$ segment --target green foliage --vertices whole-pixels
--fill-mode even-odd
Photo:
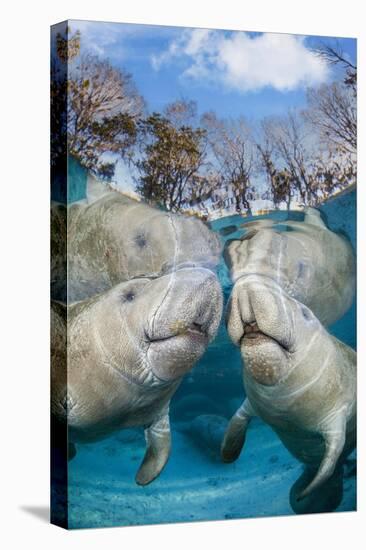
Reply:
[[[198,170],[203,166],[205,155],[204,146],[205,130],[184,125],[176,127],[170,119],[158,113],[154,113],[139,123],[140,139],[140,157],[136,164],[139,174],[137,189],[142,196],[149,202],[157,204],[176,212],[196,198],[203,183]]]
[[[121,158],[130,161],[137,170],[136,189],[144,199],[172,211],[185,210],[190,207],[204,209],[214,203],[218,208],[233,204],[237,212],[251,211],[251,203],[257,193],[252,181],[254,175],[266,177],[267,187],[261,198],[271,199],[276,207],[284,201],[289,209],[294,198],[305,204],[315,204],[356,181],[356,140],[357,136],[356,99],[357,69],[337,48],[321,47],[317,51],[328,63],[341,65],[345,71],[343,81],[324,85],[308,91],[306,112],[291,111],[286,116],[264,119],[254,128],[241,116],[236,119],[219,119],[215,113],[205,113],[198,124],[196,104],[192,101],[180,100],[170,104],[161,112],[144,117],[144,101],[135,88],[131,75],[90,53],[80,55],[80,32],[73,33],[68,28],[65,36],[56,36],[56,58],[53,62],[51,90],[52,165],[65,155],[65,149],[85,167],[102,179],[109,181],[113,178],[116,161]]]
[[[143,111],[144,102],[137,92],[133,83],[131,75],[114,67],[106,60],[101,61],[95,56],[86,53],[71,69],[68,84],[68,113],[67,117],[68,137],[68,149],[70,154],[79,159],[80,163],[95,174],[105,177],[105,164],[102,156],[106,153],[114,154],[117,158],[125,158],[135,142],[137,133],[137,120]],[[112,177],[112,163],[109,163],[108,174]]]
[[[67,36],[63,37],[60,33],[57,34],[56,39],[56,49],[58,58],[65,64],[69,62],[73,59],[79,54],[80,50],[80,31],[76,31],[72,36],[71,31],[69,27],[67,27],[66,32]]]
[[[111,181],[114,175],[115,169],[115,164],[106,162],[107,163],[99,163],[98,168],[98,175],[100,179],[104,181],[109,182]]]
[[[51,93],[52,162],[55,166],[66,150],[84,166],[93,173],[103,178],[112,179],[116,162],[106,161],[104,155],[108,153],[116,158],[127,158],[136,139],[137,131],[137,120],[144,110],[144,101],[135,88],[131,75],[112,66],[108,60],[102,60],[88,52],[80,56],[80,35],[78,31],[72,35],[68,28],[65,37],[60,35],[56,37],[56,57],[53,62]]]

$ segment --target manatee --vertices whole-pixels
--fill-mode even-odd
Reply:
[[[307,467],[304,474],[295,484],[291,492],[290,502],[296,513],[333,510],[342,499],[342,463],[355,447],[356,441],[356,352],[331,335],[310,308],[295,299],[271,278],[266,275],[249,275],[238,280],[234,287],[228,314],[228,332],[234,343],[240,346],[243,362],[243,376],[246,399],[230,421],[222,445],[222,459],[229,463],[238,457],[244,443],[246,430],[252,416],[257,415],[273,429],[290,452]]]
[[[320,217],[320,212],[313,208],[306,208],[304,221],[294,221],[278,222],[268,219],[254,221],[241,225],[246,231],[241,239],[230,240],[226,244],[224,255],[233,283],[248,275],[255,274],[268,277],[288,294],[310,308],[323,324],[329,325],[341,318],[351,305],[355,291],[355,256],[351,245],[345,237],[330,231]]]
[[[140,277],[156,278],[183,266],[205,267],[213,270],[219,262],[221,253],[219,238],[199,219],[159,210],[115,191],[110,190],[95,196],[92,201],[83,201],[72,204],[67,207],[57,203],[53,204],[51,211],[52,268],[51,272],[52,286],[52,299],[70,303],[85,299],[111,288],[118,283]],[[65,236],[67,226],[67,256],[65,252]]]
[[[141,426],[145,428],[146,454],[135,478],[138,484],[145,485],[157,477],[167,462],[170,450],[169,402],[184,376],[201,356],[214,336],[220,323],[222,307],[222,291],[215,274],[204,267],[181,267],[177,271],[155,278],[139,277],[116,284],[111,288],[92,297],[67,306],[67,324],[65,315],[66,306],[54,302],[52,309],[52,414],[60,425],[67,423],[68,428],[69,452],[74,455],[75,444],[99,440],[120,429]],[[66,330],[67,334],[67,384],[64,365]]]
[[[50,260],[51,274],[51,299],[63,302],[67,302],[67,211],[66,207],[55,202],[51,207],[51,221],[50,225],[51,235],[51,256]]]
[[[52,257],[51,273],[52,319],[52,420],[55,433],[61,428],[62,440],[68,425],[69,459],[76,454],[75,443],[97,439],[123,427],[142,426],[146,427],[147,453],[137,477],[138,483],[147,483],[158,475],[168,457],[170,445],[168,408],[170,399],[185,374],[204,351],[216,330],[222,311],[222,298],[217,279],[212,271],[219,262],[221,248],[218,237],[200,220],[162,211],[130,198],[88,178],[87,198],[67,206],[53,202],[51,209],[51,235]]]

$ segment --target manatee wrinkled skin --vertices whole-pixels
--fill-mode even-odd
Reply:
[[[241,301],[232,308],[228,322],[229,335],[240,348],[244,363],[243,378],[247,398],[231,420],[222,445],[222,458],[228,462],[238,458],[245,439],[245,432],[251,417],[257,415],[272,427],[290,452],[313,471],[313,480],[307,479],[307,487],[301,487],[292,502],[293,508],[297,512],[298,502],[314,493],[327,482],[331,483],[333,474],[341,475],[339,467],[342,462],[355,447],[356,439],[356,352],[329,334],[310,309],[291,297],[279,287],[265,277],[253,275],[241,282]]]
[[[355,256],[351,245],[344,237],[329,230],[320,218],[320,212],[312,208],[306,208],[304,222],[287,221],[279,223],[266,219],[247,223],[242,226],[247,230],[241,239],[228,241],[224,254],[235,287],[235,282],[248,275],[255,274],[269,277],[291,296],[310,308],[323,324],[329,325],[341,318],[351,305],[355,291]]]
[[[305,217],[305,222],[295,224],[296,230],[279,234],[274,231],[271,223],[253,224],[253,230],[242,243],[232,242],[227,249],[235,284],[228,304],[227,321],[228,332],[233,342],[240,347],[243,360],[243,376],[246,398],[229,423],[222,445],[222,458],[226,463],[235,460],[240,454],[251,417],[257,415],[273,428],[289,451],[307,467],[304,474],[294,485],[290,494],[291,505],[296,513],[334,510],[342,498],[342,463],[356,445],[356,352],[329,334],[323,324],[334,322],[347,310],[352,301],[354,289],[354,255],[348,242],[328,231],[312,208]]]
[[[221,252],[221,248],[218,237],[200,220],[155,209],[143,203],[129,198],[115,191],[109,191],[92,202],[78,202],[67,207],[54,203],[51,213],[51,234],[53,251],[52,278],[53,299],[71,303],[91,297],[112,287],[116,284],[138,277],[158,277],[185,265],[213,268],[218,264]],[[65,253],[60,258],[59,251],[64,252],[62,239],[67,225],[67,268]],[[68,285],[66,298],[66,269],[68,273]]]
[[[170,448],[169,403],[181,380],[203,353],[216,332],[222,313],[222,292],[213,270],[219,262],[221,247],[218,237],[200,220],[162,211],[127,197],[89,178],[86,199],[66,206],[54,202],[51,209],[51,235],[52,257],[51,279],[52,313],[52,412],[54,425],[63,428],[67,422],[70,459],[75,455],[75,443],[98,440],[121,428],[144,426],[147,446],[145,457],[136,478],[138,484],[150,483],[159,474],[168,459]]]
[[[145,457],[136,477],[137,483],[145,485],[157,477],[168,459],[170,451],[169,403],[183,376],[201,356],[217,331],[222,312],[222,294],[216,275],[204,268],[182,268],[175,272],[155,279],[139,278],[124,282],[92,298],[75,303],[67,308],[67,385],[58,359],[63,353],[65,337],[61,333],[62,322],[66,334],[66,319],[60,313],[61,304],[53,303],[54,330],[52,356],[52,413],[59,422],[67,422],[70,445],[101,439],[116,430],[137,426],[144,426],[147,445]]]

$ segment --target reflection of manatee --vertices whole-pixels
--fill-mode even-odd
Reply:
[[[240,346],[244,362],[243,377],[247,398],[230,421],[222,446],[222,458],[229,462],[238,457],[245,439],[245,432],[251,417],[256,414],[272,427],[290,452],[307,466],[307,470],[294,486],[291,492],[291,505],[296,512],[315,511],[329,511],[339,504],[342,494],[342,462],[355,447],[356,427],[356,355],[353,350],[329,334],[309,308],[293,298],[271,279],[267,276],[249,275],[236,283],[240,285],[236,299],[232,301],[228,318],[228,332],[233,341]]]
[[[236,282],[250,274],[256,274],[268,277],[275,282],[291,296],[310,308],[322,323],[329,325],[341,317],[351,306],[355,289],[355,262],[352,247],[345,238],[329,230],[321,220],[319,211],[308,207],[303,222],[290,221],[278,223],[268,219],[250,222],[242,226],[247,230],[241,240],[228,241],[225,251],[225,259],[230,268],[232,279],[234,283],[233,299],[239,291]]]
[[[227,422],[225,418],[222,416],[214,414],[204,414],[198,416],[191,422],[187,424],[187,433],[197,446],[203,448],[207,455],[207,451],[216,460],[219,455],[220,445],[225,431],[225,427]]]
[[[69,303],[91,297],[121,282],[138,277],[157,277],[167,273],[185,264],[211,268],[219,262],[220,246],[218,237],[200,220],[155,209],[141,202],[135,201],[117,192],[110,191],[91,203],[76,203],[66,208],[61,205],[55,204],[52,209],[52,242],[53,248],[52,299],[66,301],[66,262],[57,254],[64,251],[61,240],[67,223],[68,247],[67,251],[68,269],[68,294],[67,298]]]
[[[69,441],[72,449],[74,443],[96,440],[124,427],[144,426],[147,446],[146,454],[136,478],[138,484],[147,484],[157,476],[165,465],[170,452],[169,403],[183,376],[200,357],[215,334],[220,321],[222,302],[221,288],[215,275],[205,268],[182,268],[177,271],[156,279],[138,278],[118,284],[106,292],[68,307],[67,312],[68,341],[67,386],[65,378],[64,363],[58,359],[65,354],[66,317],[62,314],[62,306],[56,303],[53,308],[52,363],[52,413],[61,423],[67,420]]]

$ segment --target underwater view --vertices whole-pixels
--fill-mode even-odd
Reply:
[[[356,510],[356,195],[357,173],[357,42],[355,38],[69,20],[51,27],[51,523],[73,529],[322,513]]]
[[[75,458],[68,463],[68,486],[69,528],[82,528],[242,518],[287,515],[295,514],[288,499],[291,487],[303,472],[303,465],[291,455],[271,428],[258,418],[254,418],[249,428],[245,446],[237,460],[229,464],[223,463],[220,457],[220,448],[229,420],[241,404],[244,396],[240,350],[234,346],[227,333],[224,314],[216,337],[195,367],[185,378],[172,399],[170,408],[172,439],[172,449],[170,459],[159,477],[150,485],[140,486],[135,483],[134,476],[145,452],[144,429],[127,429],[99,442],[79,446]],[[346,236],[355,248],[356,193],[353,189],[319,207],[329,228]],[[356,509],[356,458],[354,452],[347,457],[343,469],[343,496],[335,511],[351,511]],[[343,342],[356,350],[356,314],[355,301],[343,317],[329,328],[330,332]],[[222,243],[238,235],[240,224],[256,219],[231,216],[211,223],[212,230],[218,234]],[[223,289],[225,305],[233,287],[223,258],[218,267],[219,279]],[[303,213],[278,211],[258,218],[280,221],[303,219]]]

